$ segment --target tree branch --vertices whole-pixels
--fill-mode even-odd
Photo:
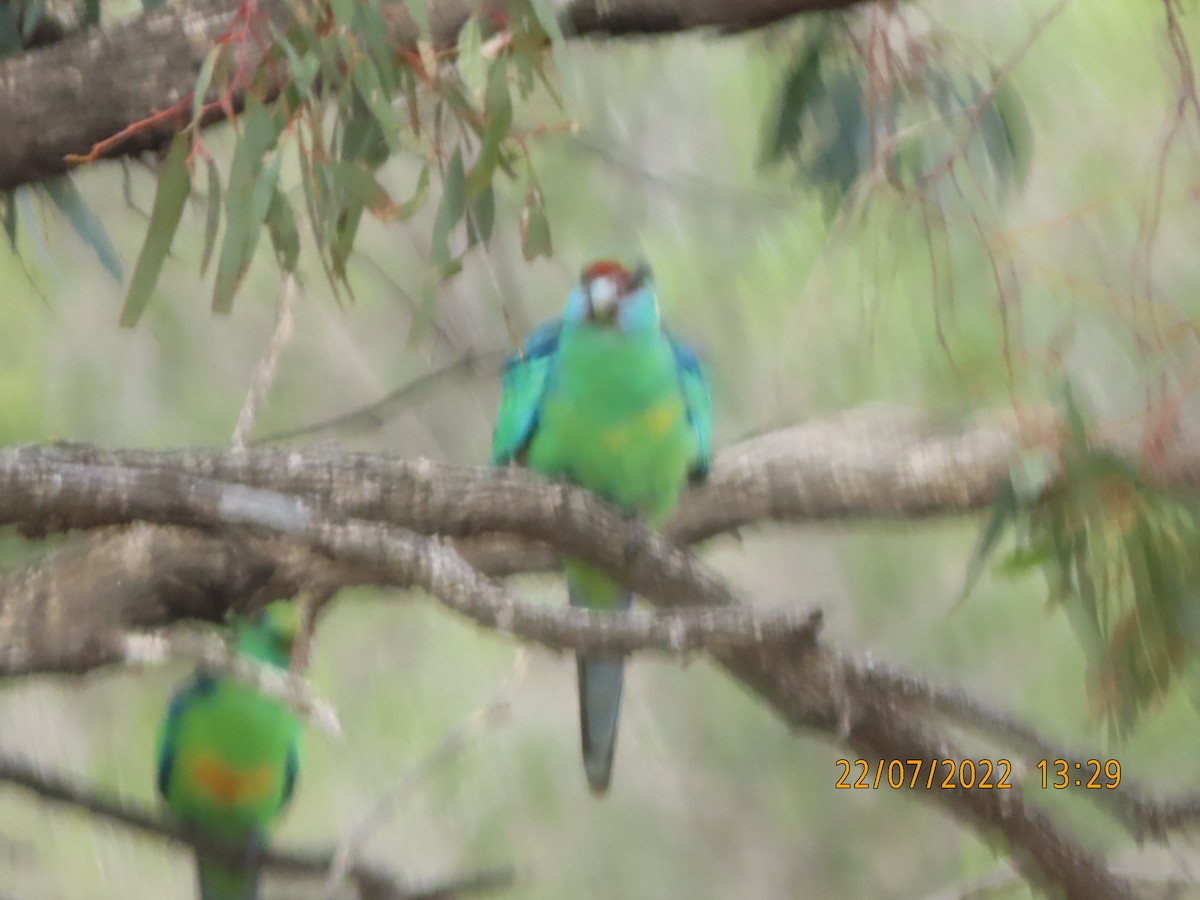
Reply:
[[[735,597],[679,549],[589,494],[518,470],[494,470],[374,455],[271,449],[241,451],[108,451],[85,446],[61,445],[0,450],[0,521],[21,522],[29,534],[132,520],[128,510],[101,515],[63,495],[68,482],[85,502],[96,484],[114,490],[113,480],[63,479],[70,467],[120,468],[119,479],[132,480],[143,469],[142,491],[151,507],[140,511],[151,520],[192,524],[229,523],[217,514],[223,489],[210,486],[207,520],[191,519],[178,475],[198,476],[299,494],[331,516],[391,523],[422,533],[458,536],[454,546],[468,563],[491,575],[540,570],[555,565],[547,543],[608,569],[643,594],[684,605],[728,605]],[[304,584],[342,586],[375,580],[372,573],[339,565],[287,542],[259,537],[236,541],[169,528],[142,526],[65,547],[32,569],[0,575],[0,671],[81,671],[121,658],[112,629],[147,630],[187,617],[218,621],[227,609],[255,610],[274,596],[292,596]],[[917,516],[974,509],[987,503],[1027,432],[1006,416],[982,418],[957,429],[937,428],[912,415],[859,413],[799,426],[739,443],[718,456],[709,485],[688,492],[665,536],[689,542],[762,522],[876,516]],[[1041,423],[1033,438],[1047,429],[1042,415],[1026,418]]]
[[[296,673],[250,659],[238,653],[225,641],[214,635],[151,633],[129,633],[124,636],[124,660],[136,664],[160,663],[168,659],[182,659],[194,662],[203,671],[226,676],[245,683],[287,705],[312,724],[330,736],[340,737],[342,733],[340,723],[333,707],[314,693],[308,681]]]
[[[720,452],[707,484],[687,491],[665,535],[678,543],[695,543],[720,534],[763,523],[883,518],[916,518],[972,511],[987,507],[1020,448],[1056,434],[1053,410],[1028,411],[1019,422],[1006,413],[982,416],[957,426],[940,426],[912,411],[855,411],[751,438]],[[377,454],[345,454],[330,450],[259,448],[244,452],[108,450],[82,445],[13,447],[0,452],[0,470],[54,473],[57,467],[70,464],[162,470],[310,497],[332,515],[393,523],[426,534],[471,537],[498,531],[516,532],[572,552],[592,543],[596,527],[612,535],[614,544],[637,545],[646,541],[644,530],[585,493],[520,470],[469,467],[424,459],[408,460]],[[464,555],[493,575],[536,570],[551,563],[544,548],[484,543],[459,545]],[[67,524],[91,528],[95,523],[79,520]]]
[[[253,526],[266,542],[286,537],[333,559],[329,569],[352,579],[419,585],[482,624],[518,633],[524,630],[568,648],[581,633],[633,627],[633,619],[614,616],[574,622],[571,610],[550,611],[525,604],[471,567],[444,538],[429,537],[399,525],[341,516],[381,512],[434,534],[474,534],[499,527],[588,560],[621,578],[659,606],[707,606],[722,614],[738,600],[731,589],[666,540],[584,492],[515,471],[496,471],[372,457],[308,457],[302,453],[248,452],[237,461],[225,454],[109,454],[135,466],[98,465],[105,453],[85,448],[23,448],[0,454],[0,519],[57,529],[145,518],[214,529]],[[858,677],[863,664],[817,642],[814,633],[801,631],[802,640],[717,642],[711,652],[718,662],[762,697],[790,725],[825,735],[866,760],[960,759],[961,753],[940,736],[904,689]],[[1017,441],[1011,429],[967,430],[988,438],[964,445],[961,436],[947,441],[889,420],[915,451],[879,470],[866,465],[896,440],[883,441],[871,451],[828,460],[822,478],[834,467],[847,481],[819,492],[797,489],[813,468],[789,461],[781,446],[795,446],[796,435],[762,437],[724,457],[714,488],[750,501],[749,508],[763,513],[755,500],[777,490],[779,501],[764,508],[767,518],[787,519],[831,501],[869,502],[863,484],[898,488],[895,497],[917,496],[912,485],[935,474],[973,477],[966,460],[1004,466]],[[1017,790],[923,790],[922,795],[986,835],[1004,838],[1027,877],[1069,897],[1128,897],[1132,887],[1060,829]],[[288,481],[301,497],[179,473],[206,467],[235,471],[247,481]],[[956,490],[940,493],[955,508],[968,508],[984,491]],[[735,516],[721,508],[716,521],[726,526]]]
[[[71,807],[179,845],[236,853],[238,849],[208,844],[166,822],[148,810],[109,798],[64,778],[39,771],[34,765],[16,759],[0,756],[0,782],[32,792],[44,800]],[[361,863],[352,866],[347,873],[364,898],[388,898],[392,900],[442,900],[471,893],[482,893],[504,889],[513,883],[512,870],[484,871],[454,878],[442,883],[425,885],[407,884],[384,870]],[[334,860],[332,852],[312,850],[267,850],[262,857],[263,864],[282,874],[315,879],[324,878]]]
[[[86,154],[93,145],[173,104],[191,93],[207,53],[226,29],[237,4],[234,0],[184,0],[113,26],[83,31],[55,43],[0,60],[0,169],[0,191],[67,171],[66,156]],[[862,0],[670,0],[577,0],[563,4],[559,15],[564,32],[572,37],[654,35],[705,27],[731,32],[757,28],[806,12],[851,7]],[[429,0],[431,38],[436,47],[453,47],[459,31],[475,8],[483,7],[503,15],[507,7],[499,0]],[[392,45],[412,49],[419,35],[403,0],[384,0],[383,11]],[[166,122],[144,131],[114,149],[114,155],[125,156],[160,148],[168,141],[179,123]],[[283,30],[291,25],[288,0],[258,0],[258,8]],[[255,71],[263,50],[252,41],[245,46],[249,71]]]
[[[649,648],[680,652],[693,649],[782,642],[795,647],[811,641],[820,619],[816,613],[759,615],[735,606],[734,594],[686,553],[636,525],[639,543],[627,545],[624,555],[578,537],[583,556],[622,578],[629,555],[638,559],[632,586],[673,606],[709,606],[717,609],[688,610],[666,619],[631,612],[616,617],[578,609],[551,609],[526,603],[473,568],[446,542],[394,526],[359,520],[333,521],[300,498],[261,489],[180,475],[161,469],[47,463],[28,465],[30,450],[9,457],[0,452],[0,523],[61,529],[82,525],[111,525],[140,521],[218,529],[245,526],[298,539],[341,565],[345,572],[362,572],[374,582],[399,587],[419,586],[480,625],[525,637],[558,649],[583,649],[618,652]],[[548,484],[523,473],[498,473],[502,477],[520,474],[540,488],[564,495],[567,506],[582,504],[628,528],[634,523],[581,490]],[[17,674],[41,669],[27,639],[0,643],[0,674]],[[30,630],[42,611],[23,607],[18,597],[9,596],[0,609],[0,631]],[[107,642],[115,659],[121,619],[104,624]],[[63,619],[56,624],[59,632],[78,626]],[[466,469],[470,477],[482,480],[490,473]],[[28,607],[35,607],[38,597],[24,593]]]

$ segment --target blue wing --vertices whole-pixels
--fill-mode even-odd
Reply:
[[[695,435],[697,449],[689,470],[689,479],[693,482],[703,481],[707,476],[711,465],[712,403],[710,388],[699,358],[691,348],[668,330],[664,330],[673,351],[680,378],[689,423]]]
[[[156,782],[159,794],[166,799],[174,762],[174,755],[176,735],[179,720],[189,705],[197,699],[211,693],[216,688],[216,682],[209,674],[198,674],[177,691],[172,698],[161,731],[159,743],[159,753]]]
[[[509,357],[505,364],[502,385],[502,394],[493,438],[491,459],[494,464],[506,464],[521,459],[536,431],[543,395],[556,359],[560,332],[562,327],[561,320],[553,320],[537,327],[526,337],[522,350]]]
[[[289,747],[285,767],[285,777],[280,805],[281,809],[288,804],[293,795],[298,774],[299,758],[297,742],[293,741]]]

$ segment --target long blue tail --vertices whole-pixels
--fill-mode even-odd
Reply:
[[[585,770],[591,791],[597,796],[604,795],[609,788],[616,741],[623,683],[624,659],[623,655],[578,654],[577,663],[582,753]],[[571,606],[596,608],[585,602],[585,591],[575,584],[569,584]],[[619,610],[628,609],[632,602],[632,593],[620,591],[612,608]]]

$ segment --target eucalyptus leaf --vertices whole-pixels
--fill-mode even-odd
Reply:
[[[527,188],[520,220],[520,228],[522,252],[526,260],[531,260],[539,256],[550,256],[553,252],[549,222],[545,212],[544,203],[540,189],[535,185],[531,185]]]
[[[0,58],[20,52],[23,48],[23,43],[19,19],[17,13],[17,9],[12,3],[0,3]]]
[[[120,327],[132,327],[137,324],[151,298],[180,222],[186,201],[190,193],[190,175],[187,163],[191,148],[191,139],[189,133],[181,132],[174,139],[168,152],[158,183],[146,236],[137,260],[120,318]]]
[[[18,205],[14,189],[4,193],[2,197],[4,207],[3,224],[4,230],[12,250],[17,252],[18,230]]]
[[[505,63],[502,59],[496,61],[489,72],[486,102],[487,120],[483,135],[483,144],[477,159],[468,176],[468,193],[473,196],[479,193],[490,184],[500,157],[501,146],[511,127],[513,116]]]
[[[435,219],[432,234],[432,252],[434,261],[439,269],[445,269],[451,261],[449,242],[450,233],[463,218],[466,208],[466,176],[463,163],[461,147],[456,147],[447,164],[443,180],[443,195]]]
[[[822,55],[829,42],[831,31],[827,20],[821,19],[806,29],[804,38],[781,88],[778,100],[770,114],[765,128],[761,158],[763,163],[777,162],[785,156],[798,154],[804,131],[803,122],[810,113],[813,103],[826,93],[821,71]]]
[[[106,270],[117,281],[123,281],[122,264],[101,220],[86,203],[69,175],[60,175],[45,179],[39,184],[45,193],[66,216],[72,228],[93,250]]]
[[[208,158],[207,163],[207,189],[206,212],[203,247],[200,266],[200,271],[202,276],[207,270],[214,249],[220,221],[221,207],[221,180],[220,173],[213,158]]]
[[[300,242],[299,233],[294,213],[283,192],[277,190],[272,200],[267,217],[267,222],[277,262],[284,272],[294,272],[299,258]]]

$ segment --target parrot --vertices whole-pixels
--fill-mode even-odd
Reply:
[[[298,770],[301,726],[294,710],[243,682],[199,670],[174,693],[158,735],[157,788],[173,818],[196,839],[246,846],[246,859],[241,863],[195,848],[200,900],[257,900],[260,868],[255,858],[265,847],[269,830],[294,793]],[[240,618],[233,623],[234,646],[241,656],[283,669],[288,668],[293,645],[300,627],[300,610],[292,601],[274,600],[252,619]]]
[[[654,275],[645,260],[601,258],[586,264],[568,294],[562,317],[536,326],[503,366],[501,396],[492,440],[492,465],[521,465],[548,477],[566,479],[656,527],[670,517],[685,486],[706,479],[711,461],[712,401],[708,380],[696,353],[662,324]],[[581,743],[585,774],[592,794],[605,796],[610,784],[624,676],[624,656],[585,652],[576,655]],[[595,610],[627,610],[633,595],[611,578],[581,560],[563,559],[570,605]]]

